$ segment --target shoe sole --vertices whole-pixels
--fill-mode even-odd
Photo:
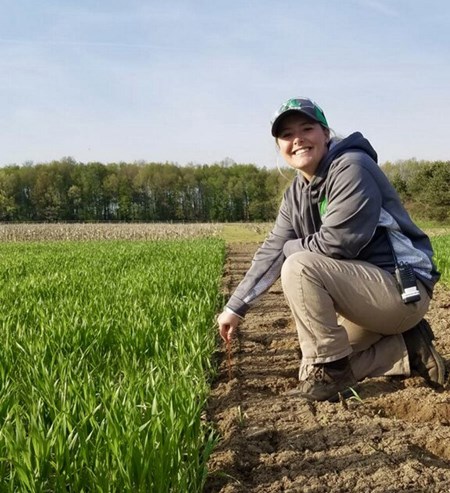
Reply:
[[[436,338],[429,323],[424,319],[423,322],[419,324],[418,328],[422,336],[429,345],[429,349],[435,361],[438,373],[437,380],[431,380],[431,382],[438,385],[443,386],[445,383],[446,370],[444,360],[435,348],[432,341]]]

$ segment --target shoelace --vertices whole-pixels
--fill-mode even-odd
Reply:
[[[326,373],[323,365],[315,365],[313,370],[308,374],[307,380],[320,381],[322,381],[326,379]]]

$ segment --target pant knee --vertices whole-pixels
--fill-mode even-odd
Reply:
[[[305,270],[310,271],[314,271],[313,266],[318,254],[307,251],[303,251],[290,255],[283,264],[281,271],[281,280],[284,292],[285,291],[294,284],[296,279],[300,276],[304,274]]]

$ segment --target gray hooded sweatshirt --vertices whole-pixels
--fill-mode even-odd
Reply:
[[[393,274],[395,267],[391,244],[399,261],[406,261],[411,264],[418,279],[422,281],[431,296],[439,275],[432,261],[433,250],[428,236],[414,224],[402,204],[396,191],[377,164],[377,154],[369,142],[358,131],[342,140],[332,140],[329,150],[320,163],[315,175],[309,183],[300,173],[286,191],[273,229],[255,255],[250,268],[228,302],[226,307],[242,317],[257,300],[278,278],[285,258],[296,252],[305,251],[315,252],[331,258],[349,260],[353,259],[367,261]]]

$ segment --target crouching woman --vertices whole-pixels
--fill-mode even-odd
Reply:
[[[299,372],[298,394],[310,400],[335,400],[366,377],[402,375],[409,376],[414,370],[434,385],[443,385],[445,376],[444,362],[432,343],[434,336],[424,317],[428,309],[434,286],[440,277],[432,261],[433,250],[428,236],[416,226],[401,203],[397,193],[377,164],[377,154],[366,138],[358,131],[343,139],[332,137],[325,114],[317,104],[306,98],[289,99],[277,112],[272,122],[271,131],[281,155],[288,165],[297,170],[297,175],[285,193],[273,230],[256,253],[251,266],[218,318],[220,336],[228,341],[248,310],[281,274],[282,287],[296,325],[302,356]]]

